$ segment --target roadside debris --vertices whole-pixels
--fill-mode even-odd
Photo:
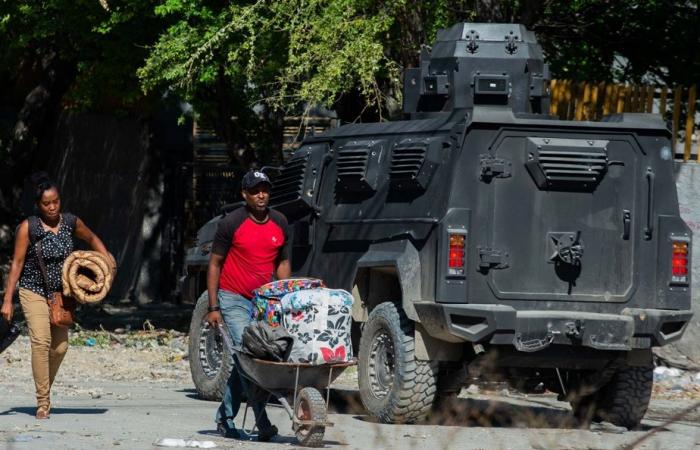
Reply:
[[[190,375],[187,360],[187,336],[183,333],[172,330],[146,330],[132,331],[122,330],[110,331],[100,330],[94,331],[79,330],[70,332],[70,346],[66,359],[68,363],[62,367],[54,385],[56,394],[72,397],[83,397],[95,399],[108,397],[118,400],[130,399],[129,395],[124,394],[116,395],[105,388],[104,383],[131,381],[161,384],[190,383]],[[0,355],[0,379],[13,380],[13,384],[25,390],[33,390],[33,383],[31,375],[31,355],[29,337],[23,334]]]
[[[653,395],[656,397],[672,399],[700,399],[700,372],[686,371],[676,368],[671,368],[663,366],[657,366],[654,371],[654,382]]]
[[[168,438],[164,438],[154,442],[153,445],[163,447],[174,447],[197,448],[214,448],[218,446],[212,441],[203,441],[189,440]]]
[[[606,421],[600,422],[593,422],[590,426],[590,431],[597,432],[620,434],[627,432],[628,430],[626,427],[618,426]]]

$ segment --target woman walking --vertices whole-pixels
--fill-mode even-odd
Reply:
[[[68,328],[50,325],[48,299],[54,292],[62,292],[62,265],[66,258],[73,250],[75,236],[86,242],[92,249],[105,255],[109,261],[111,257],[101,240],[77,217],[67,213],[61,213],[61,201],[58,186],[43,173],[31,177],[35,187],[35,199],[37,210],[37,218],[29,218],[21,223],[16,234],[13,260],[7,281],[1,313],[8,322],[12,319],[12,302],[15,288],[18,283],[20,303],[28,325],[30,335],[32,371],[35,384],[37,402],[36,419],[48,419],[50,411],[50,389],[68,347]],[[42,261],[45,268],[45,275],[41,267]]]

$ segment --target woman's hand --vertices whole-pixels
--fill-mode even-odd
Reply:
[[[8,323],[11,322],[13,314],[13,308],[12,301],[11,297],[8,301],[8,299],[4,299],[2,306],[0,310],[0,314]]]

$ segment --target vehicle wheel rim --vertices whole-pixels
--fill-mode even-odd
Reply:
[[[369,367],[370,390],[376,398],[382,398],[386,396],[392,388],[394,380],[394,348],[392,338],[387,332],[382,330],[374,336],[370,350]]]
[[[214,378],[220,370],[222,365],[223,341],[218,331],[210,327],[209,323],[203,320],[199,341],[199,358],[204,374],[210,378]]]

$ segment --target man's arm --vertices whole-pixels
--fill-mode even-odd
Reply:
[[[207,288],[209,313],[205,316],[205,320],[212,326],[218,327],[223,321],[219,308],[218,297],[219,284],[222,267],[230,249],[234,232],[242,221],[240,211],[236,210],[218,223],[212,246],[207,269]]]
[[[285,259],[278,262],[276,270],[276,278],[279,280],[283,279],[290,278],[291,274],[291,265],[289,259]]]
[[[222,317],[219,310],[210,311],[212,309],[219,307],[218,298],[219,280],[221,272],[221,268],[226,257],[212,252],[210,255],[207,271],[207,281],[208,303],[210,310],[204,319],[213,327],[218,327],[222,322]]]

